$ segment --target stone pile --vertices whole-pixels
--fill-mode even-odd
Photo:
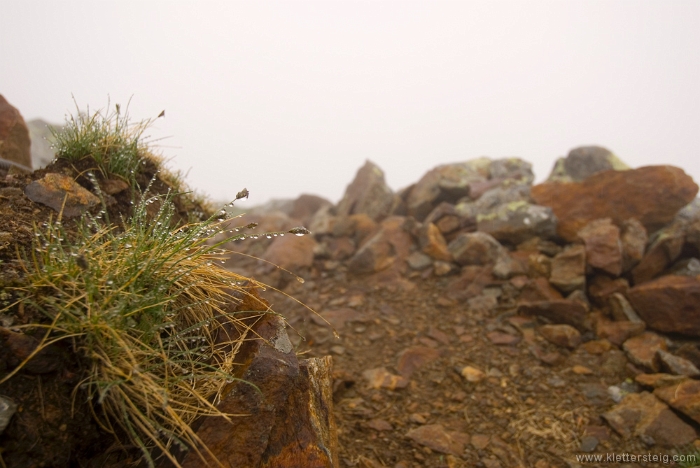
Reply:
[[[288,246],[284,237],[269,243],[235,243],[234,248],[260,257],[308,278],[323,277],[336,272],[364,276],[370,285],[409,292],[421,278],[441,277],[445,284],[444,299],[464,303],[468,309],[487,308],[513,311],[512,321],[536,319],[536,332],[549,342],[569,350],[581,347],[594,354],[617,348],[633,380],[626,388],[610,387],[609,392],[617,404],[601,416],[620,437],[639,437],[646,445],[675,446],[693,442],[700,419],[700,331],[700,203],[695,182],[678,167],[654,166],[631,169],[602,147],[577,148],[558,161],[548,180],[535,186],[530,164],[517,158],[491,160],[486,158],[435,167],[412,185],[396,193],[387,186],[382,170],[369,161],[360,169],[337,206],[314,199],[314,206],[293,215],[290,206],[310,204],[308,198],[295,201],[284,210],[257,214],[258,230],[280,230],[303,224],[313,232],[304,242]],[[365,378],[377,385],[405,386],[406,375],[396,376],[375,368]],[[255,272],[283,287],[288,276],[266,263]],[[557,358],[534,347],[531,352],[544,363]],[[493,342],[518,338],[494,331]]]

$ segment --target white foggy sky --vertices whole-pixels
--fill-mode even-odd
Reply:
[[[27,119],[40,118],[59,123],[74,109],[71,93],[81,108],[102,109],[108,102],[126,104],[131,97],[130,113],[136,121],[167,111],[150,134],[170,137],[160,143],[171,168],[189,170],[188,184],[218,199],[229,199],[245,186],[252,197],[240,207],[311,192],[337,202],[366,158],[383,168],[389,185],[396,190],[413,183],[435,165],[487,156],[494,158],[518,156],[532,163],[538,180],[547,177],[555,159],[577,146],[595,144],[606,146],[631,166],[670,164],[680,166],[700,182],[700,1],[580,1],[344,2],[62,1],[0,0],[0,91]]]

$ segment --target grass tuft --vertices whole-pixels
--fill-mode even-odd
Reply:
[[[247,327],[228,306],[240,302],[241,294],[248,294],[244,285],[254,281],[217,266],[224,252],[220,247],[224,242],[247,237],[244,233],[227,236],[225,240],[212,245],[211,239],[224,231],[225,220],[219,215],[200,222],[175,227],[173,194],[149,196],[147,191],[135,206],[133,216],[119,226],[109,224],[96,217],[85,216],[72,239],[59,221],[50,221],[36,228],[36,239],[31,258],[26,260],[27,286],[22,288],[25,304],[43,312],[49,323],[25,325],[28,329],[42,330],[43,338],[40,349],[58,341],[70,340],[75,350],[87,363],[87,373],[74,392],[75,398],[86,398],[101,426],[109,432],[126,434],[131,444],[140,447],[149,466],[154,466],[152,451],[156,447],[177,465],[171,451],[172,445],[198,450],[201,445],[190,427],[191,421],[202,416],[225,416],[214,406],[224,386],[234,380],[232,373],[237,346],[246,338]],[[233,322],[242,333],[235,343],[216,336],[224,331],[223,324]],[[21,365],[2,380],[6,380],[20,369]]]
[[[56,157],[72,161],[78,161],[91,156],[104,177],[117,176],[128,182],[134,188],[136,184],[136,175],[145,155],[148,151],[147,137],[143,134],[152,123],[154,119],[148,119],[135,123],[129,123],[128,107],[122,111],[121,106],[117,103],[112,111],[109,106],[107,111],[99,110],[91,113],[89,108],[84,112],[80,112],[76,103],[77,113],[66,118],[66,124],[61,131],[52,131],[55,141]]]

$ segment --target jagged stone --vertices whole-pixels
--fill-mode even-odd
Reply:
[[[642,224],[636,218],[631,218],[622,222],[621,227],[620,240],[622,244],[623,262],[622,272],[627,272],[637,265],[644,255],[648,238],[646,230]]]
[[[497,278],[504,279],[509,279],[515,276],[522,275],[528,272],[526,266],[509,252],[506,251],[498,257],[493,268],[493,273]]]
[[[407,258],[407,262],[410,268],[417,270],[424,270],[432,265],[433,261],[431,257],[421,252],[416,251],[410,254]]]
[[[386,184],[383,171],[376,165],[368,160],[363,167],[359,169],[354,179],[347,188],[343,198],[336,207],[337,216],[347,216],[353,214],[364,213],[376,221],[380,221],[390,215],[400,200]]]
[[[556,233],[556,221],[551,208],[531,204],[525,201],[518,201],[500,205],[495,209],[487,213],[481,213],[477,215],[477,230],[490,234],[499,241],[514,244],[520,243],[531,237],[550,238],[554,237]]]
[[[509,184],[505,185],[499,185],[494,188],[488,190],[475,201],[464,199],[455,205],[455,210],[458,216],[464,219],[467,225],[470,222],[476,223],[478,216],[487,216],[504,205],[520,202],[530,203],[530,186],[521,184]]]
[[[532,171],[532,166],[530,163],[519,158],[504,158],[492,161],[490,165],[490,179],[495,180],[506,181],[504,180],[513,181],[523,184],[531,184],[534,180],[534,174]]]
[[[95,206],[100,202],[99,198],[78,184],[70,177],[56,173],[50,173],[45,175],[42,179],[36,180],[27,185],[25,189],[25,193],[30,200],[48,206],[57,212],[62,213],[63,217],[68,218],[76,217]]]
[[[608,298],[608,303],[610,307],[610,311],[613,318],[618,321],[628,321],[638,323],[642,323],[641,319],[629,303],[625,296],[619,293],[613,293]]]
[[[654,394],[660,399],[700,424],[700,381],[694,380],[685,380],[679,383],[655,389]]]
[[[628,394],[616,407],[602,415],[603,417],[618,434],[625,438],[633,436],[642,437],[648,442],[652,442],[663,447],[672,447],[685,445],[693,441],[696,436],[695,430],[684,422],[669,409],[667,405],[648,392]]]
[[[396,369],[398,370],[399,374],[406,378],[410,378],[415,371],[435,360],[439,357],[440,353],[435,349],[423,346],[412,346],[402,351],[399,356]]]
[[[608,304],[611,296],[614,294],[619,293],[625,295],[629,288],[629,282],[624,278],[617,278],[613,279],[606,275],[600,274],[601,275],[596,275],[591,278],[588,287],[588,294],[595,304],[602,306]]]
[[[364,371],[362,376],[367,380],[369,388],[386,388],[390,390],[405,388],[409,384],[409,380],[402,376],[398,376],[390,373],[383,367],[371,369]]]
[[[596,323],[596,333],[598,337],[606,339],[613,344],[620,346],[632,337],[639,335],[645,331],[645,324],[642,322],[620,321],[609,321],[601,318]]]
[[[270,313],[253,325],[255,339],[247,340],[236,358],[242,364],[236,367],[235,377],[240,378],[227,387],[217,408],[226,413],[237,414],[235,418],[214,417],[204,418],[195,432],[211,453],[203,452],[204,460],[195,453],[189,453],[182,462],[183,468],[202,468],[216,465],[211,455],[224,467],[304,466],[329,468],[337,466],[337,436],[332,410],[333,401],[330,380],[330,358],[298,361],[292,345],[287,336],[282,319]]]
[[[628,166],[607,149],[599,146],[586,146],[572,149],[566,158],[559,158],[555,163],[554,167],[547,180],[550,181],[560,181],[564,182],[581,181],[598,172],[609,170],[628,170]]]
[[[435,224],[430,223],[426,223],[418,230],[418,240],[419,246],[424,253],[437,260],[448,262],[452,261],[452,255],[448,249],[445,240],[440,231]]]
[[[551,262],[551,273],[549,279],[551,284],[558,288],[561,292],[569,293],[577,289],[581,289],[585,288],[585,280],[586,256],[585,247],[581,245],[572,245],[554,257]]]
[[[681,375],[673,375],[662,373],[657,373],[653,374],[640,374],[635,377],[635,382],[647,387],[658,388],[666,387],[672,385],[676,385],[688,379],[688,377]]]
[[[695,277],[668,275],[633,287],[628,291],[627,296],[633,308],[646,323],[648,327],[663,332],[700,336],[700,281]]]
[[[408,193],[406,200],[408,214],[421,221],[440,203],[444,201],[454,203],[461,198],[468,195],[470,182],[486,180],[489,176],[489,168],[491,161],[487,158],[481,158],[472,161],[438,166],[427,173],[416,183]]]
[[[536,204],[551,207],[558,220],[557,233],[569,242],[575,240],[577,231],[591,221],[601,218],[611,218],[617,225],[630,218],[637,218],[649,233],[655,231],[671,221],[677,212],[695,198],[699,188],[688,175],[680,169],[672,166],[648,166],[637,169],[625,171],[606,171],[597,173],[580,182],[563,183],[559,182],[548,182],[532,187],[531,195]]]
[[[660,367],[657,355],[657,350],[667,350],[667,345],[665,340],[660,336],[652,332],[645,332],[628,339],[623,343],[623,348],[631,362],[645,369],[655,372],[659,371]]]
[[[503,246],[489,234],[480,232],[473,233],[463,233],[457,236],[448,246],[448,250],[452,255],[455,262],[461,265],[479,265],[494,264],[501,255],[507,255]]]
[[[457,432],[448,432],[441,424],[434,424],[432,425],[426,425],[410,430],[405,436],[419,444],[441,453],[450,454],[457,456],[463,455],[465,444],[468,440],[468,435]]]
[[[520,302],[533,302],[544,301],[561,300],[565,298],[554,288],[551,285],[545,278],[538,277],[529,280],[522,289],[519,298],[518,298]]]
[[[654,278],[662,272],[678,258],[682,250],[685,240],[685,236],[683,231],[679,229],[664,229],[653,242],[649,247],[646,253],[632,271],[632,277],[635,284],[641,284]]]
[[[691,362],[681,357],[672,354],[661,349],[656,352],[662,369],[676,375],[682,375],[694,378],[700,377],[700,370]]]
[[[574,328],[568,325],[545,325],[539,328],[539,332],[545,339],[558,346],[573,349],[579,346],[582,340],[580,332]]]
[[[356,274],[364,274],[382,271],[397,261],[404,261],[410,253],[412,242],[411,235],[404,229],[405,217],[391,216],[380,223],[379,230],[360,247],[355,254],[348,262],[349,271]]]
[[[563,299],[555,300],[521,303],[518,307],[518,313],[524,315],[536,315],[544,317],[550,320],[556,324],[568,324],[573,326],[580,330],[587,330],[589,327],[586,320],[586,310],[582,305],[576,302]]]
[[[291,271],[298,271],[302,269],[311,267],[314,260],[314,249],[319,245],[311,235],[300,237],[288,235],[283,237],[276,237],[261,257],[272,264],[267,267],[270,271],[274,270],[278,266]]]
[[[583,242],[585,246],[586,258],[586,262],[590,267],[602,270],[616,277],[622,273],[623,261],[623,254],[619,228],[613,224],[611,218],[605,218],[591,221],[578,231],[577,235]]]

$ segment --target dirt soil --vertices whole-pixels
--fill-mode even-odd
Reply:
[[[470,309],[443,297],[449,278],[419,278],[379,287],[375,278],[350,278],[340,268],[326,277],[303,284],[290,283],[289,292],[328,318],[340,335],[339,340],[322,320],[290,299],[271,298],[274,308],[287,314],[290,325],[306,339],[295,338],[299,351],[313,357],[332,354],[334,362],[334,396],[340,446],[341,467],[377,467],[559,467],[596,466],[600,463],[579,463],[575,456],[594,438],[599,441],[592,454],[622,454],[673,453],[644,446],[638,439],[622,440],[598,416],[615,405],[607,391],[608,386],[621,384],[632,375],[623,352],[615,349],[599,354],[589,354],[582,345],[572,352],[548,343],[535,333],[536,320],[516,316],[514,307]],[[442,425],[427,437],[437,439],[443,431],[459,442],[452,454],[437,451],[406,436],[411,430],[426,425]],[[395,376],[415,368],[405,388],[372,388],[362,373],[382,367]],[[459,373],[467,365],[484,372],[482,381],[470,382]],[[661,466],[657,464],[618,464],[622,467]]]

